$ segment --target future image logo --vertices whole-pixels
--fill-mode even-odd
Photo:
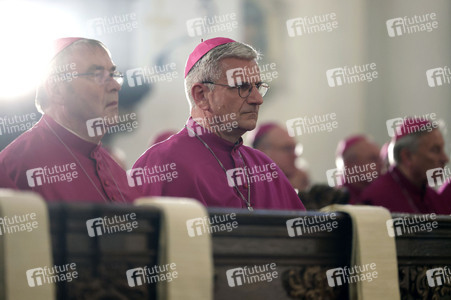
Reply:
[[[36,213],[26,213],[28,214],[18,215],[0,217],[0,236],[4,235],[17,233],[26,231],[29,232],[33,231],[33,229],[37,229],[38,225],[38,221],[36,219]]]
[[[96,118],[88,120],[86,122],[88,133],[88,134],[90,137],[101,136],[104,134],[105,134],[106,130],[105,124],[103,118],[99,118]]]
[[[258,82],[260,79],[260,69],[256,64],[254,67],[250,68],[249,67],[239,68],[230,69],[226,71],[227,83],[230,87],[240,86],[244,83]]]
[[[187,126],[188,135],[191,137],[202,136],[200,135],[211,133],[230,132],[234,129],[238,128],[238,124],[237,117],[236,113],[229,113],[231,114],[217,115],[209,117],[190,118],[187,123],[186,128]]]
[[[31,187],[42,186],[45,182],[44,172],[43,168],[33,168],[35,169],[30,169],[26,171],[26,175],[29,187]]]
[[[420,15],[415,15],[411,17],[406,16],[389,19],[386,22],[386,26],[389,37],[397,37],[405,35],[413,34],[421,32],[430,32],[438,28],[438,24],[437,17],[435,13],[430,13],[426,14]]]
[[[128,114],[119,115],[100,117],[87,120],[86,123],[88,135],[91,137],[101,137],[106,134],[113,134],[119,132],[129,132],[129,133],[138,128],[138,124],[137,117],[136,113],[126,113]]]
[[[336,113],[326,113],[328,114],[308,116],[290,119],[286,121],[286,125],[288,134],[292,137],[310,134],[325,132],[330,132],[333,130],[338,128],[338,124],[337,117]]]
[[[171,264],[159,265],[155,265],[151,267],[146,266],[130,269],[126,271],[126,276],[129,287],[134,287],[141,286],[145,284],[156,284],[160,282],[171,282],[178,277],[178,273],[176,269],[176,264],[172,262]]]
[[[227,270],[226,273],[227,280],[229,287],[238,287],[247,284],[252,284],[260,282],[270,282],[279,277],[278,276],[277,267],[275,263],[269,263],[271,264],[259,265],[255,265],[251,267],[245,266]]]
[[[447,283],[451,285],[451,272],[450,267],[446,266],[442,268],[436,268],[427,270],[426,273],[427,280],[429,287],[434,287],[441,286]]]
[[[65,281],[70,282],[74,279],[78,278],[78,274],[75,263],[71,263],[69,264],[61,265],[57,265],[50,267],[47,266],[30,269],[26,271],[27,280],[29,287],[36,287],[41,286],[45,284],[54,284]]]
[[[0,136],[10,134],[17,134],[28,130],[37,123],[37,113],[29,113],[31,114],[17,115],[0,117]]]
[[[286,223],[287,230],[290,237],[303,236],[301,235],[325,231],[330,232],[338,227],[338,221],[336,221],[336,214],[334,213],[327,214],[318,216],[312,216],[311,218],[303,217],[295,218],[287,220]]]
[[[386,221],[387,232],[390,237],[396,237],[408,234],[425,231],[430,232],[434,229],[438,228],[438,223],[436,220],[436,216],[435,212],[430,214],[420,215],[415,215],[390,219]]]
[[[404,120],[401,118],[393,118],[395,119],[390,119],[386,121],[386,125],[388,133],[388,134],[390,137],[394,137],[401,134],[401,128],[403,124]]]
[[[329,14],[301,17],[290,19],[286,21],[286,25],[289,37],[294,37],[298,36],[307,35],[320,32],[330,32],[338,28],[338,23],[336,20],[336,13],[327,13]]]
[[[130,69],[126,71],[126,76],[129,87],[134,87],[162,82],[172,82],[173,80],[178,78],[178,73],[176,69],[176,63],[167,63],[169,64],[161,65],[147,66]]]
[[[232,169],[226,170],[226,174],[229,187],[236,187],[244,185],[248,183],[252,184],[258,182],[262,182],[264,181],[271,182],[279,177],[275,163],[266,164],[260,165],[255,165],[251,167],[246,166],[243,168],[240,167]]]
[[[227,175],[228,185],[231,187],[239,186],[243,185],[246,181],[245,174],[245,172],[243,168],[233,168],[235,169],[231,169],[227,170],[226,175]]]
[[[86,223],[87,230],[90,237],[94,237],[101,236],[104,234],[111,234],[125,231],[130,232],[137,228],[138,228],[138,222],[136,219],[136,213],[130,213],[128,214],[120,215],[116,215],[109,217],[100,217],[87,220]]]
[[[162,182],[171,182],[178,178],[178,173],[176,163],[168,163],[160,165],[155,165],[150,167],[146,166],[143,168],[132,168],[126,172],[128,184],[131,187],[136,187],[144,185]]]
[[[341,67],[330,69],[326,71],[327,82],[330,87],[336,87],[355,83],[364,82],[372,82],[373,80],[378,78],[378,74],[375,63],[371,63],[367,64]]]
[[[137,18],[136,13],[128,13],[126,14],[98,17],[88,20],[86,24],[87,28],[91,35],[99,36],[116,33],[126,32],[130,32],[138,28],[138,22]]]
[[[436,168],[428,170],[426,173],[428,184],[431,188],[439,187],[447,183],[451,182],[451,170],[447,167],[446,166],[443,168]]]
[[[369,283],[376,279],[379,273],[376,270],[376,266],[375,262],[370,264],[350,266],[352,267],[345,266],[344,268],[338,268],[330,269],[326,271],[327,282],[330,287],[340,286],[346,284],[352,284],[361,281],[366,281]]]
[[[231,232],[232,230],[237,228],[238,224],[235,212],[230,214],[220,215],[215,215],[208,217],[190,219],[186,221],[186,225],[189,237],[193,237],[200,236],[204,234],[210,234],[218,232],[223,231]]]
[[[341,186],[344,184],[343,177],[343,172],[340,170],[336,168],[332,169],[330,169],[326,171],[326,175],[328,183],[328,184],[330,187]]]
[[[445,67],[440,67],[426,70],[426,75],[429,88],[430,87],[436,87],[441,86],[445,84],[451,84],[451,71],[449,67],[447,66],[443,66]]]
[[[345,183],[352,184],[359,182],[367,182],[369,183],[375,180],[379,176],[377,169],[376,163],[367,163],[369,164],[358,165],[354,165],[350,167],[343,167],[339,169],[337,168],[327,170],[326,173],[327,180],[330,187],[338,187],[344,185]]]
[[[435,113],[429,113],[419,116],[416,115],[412,116],[407,116],[390,119],[386,121],[386,126],[388,134],[392,138],[397,136],[411,134],[413,133],[426,131],[429,132],[439,127],[439,122]]]
[[[33,188],[41,186],[45,184],[53,184],[63,182],[67,182],[69,183],[78,178],[78,174],[77,167],[76,163],[65,163],[67,164],[56,165],[56,164],[50,167],[49,166],[45,166],[32,169],[26,170],[26,174],[27,180],[29,187]]]
[[[200,36],[214,33],[225,32],[230,32],[238,28],[238,24],[237,17],[235,13],[228,13],[228,14],[209,16],[199,17],[190,19],[186,21],[187,32],[190,37]]]

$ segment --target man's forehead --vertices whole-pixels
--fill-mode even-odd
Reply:
[[[444,144],[444,140],[442,135],[440,131],[436,127],[429,132],[420,136],[419,139],[421,144],[424,144],[425,146],[432,145],[439,145]]]
[[[292,145],[296,145],[296,143],[295,139],[290,136],[289,135],[287,131],[282,128],[278,126],[276,126],[269,131],[267,135],[269,141],[276,144]]]
[[[75,46],[71,54],[71,58],[77,65],[85,67],[101,67],[109,69],[114,65],[111,58],[109,53],[104,48],[100,46],[90,45],[75,45]]]
[[[355,145],[351,146],[351,150],[353,148],[358,150],[363,149],[367,150],[368,151],[375,150],[373,151],[379,152],[379,148],[376,144],[371,141],[366,139],[361,139],[363,140],[358,141]]]
[[[239,58],[231,57],[227,57],[229,58],[225,58],[221,59],[221,62],[222,66],[227,67],[235,68],[238,67],[242,67],[257,66],[257,65],[256,61],[252,59],[250,60]]]
[[[242,69],[243,76],[249,75],[248,77],[253,81],[259,81],[254,77],[260,78],[260,70],[255,60],[249,60],[238,58],[230,57],[232,58],[225,58],[221,60],[222,71],[221,77],[226,77],[228,72],[232,70],[238,69]]]

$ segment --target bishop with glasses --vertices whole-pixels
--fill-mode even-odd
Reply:
[[[306,210],[286,177],[277,165],[262,152],[243,145],[242,135],[256,127],[259,108],[269,87],[266,83],[261,82],[257,62],[260,54],[251,46],[226,38],[213,38],[202,42],[195,48],[188,58],[185,70],[185,91],[190,105],[191,115],[183,129],[168,139],[152,146],[137,160],[128,175],[134,185],[143,195],[185,197],[196,199],[208,207],[229,207],[250,209],[267,209]],[[163,173],[167,171],[164,166],[170,166],[170,171],[177,176],[167,181]]]

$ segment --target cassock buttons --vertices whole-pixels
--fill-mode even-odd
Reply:
[[[109,180],[105,180],[104,182],[105,186],[109,186],[110,185],[110,181]]]

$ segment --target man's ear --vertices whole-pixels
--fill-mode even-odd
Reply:
[[[411,165],[412,161],[412,154],[413,154],[409,149],[405,148],[403,148],[402,150],[401,148],[400,155],[401,161],[405,166],[409,167]]]
[[[210,107],[209,98],[208,100],[207,94],[211,92],[207,85],[201,83],[197,83],[192,86],[191,93],[195,103],[197,107],[198,107],[202,110],[208,110]]]

